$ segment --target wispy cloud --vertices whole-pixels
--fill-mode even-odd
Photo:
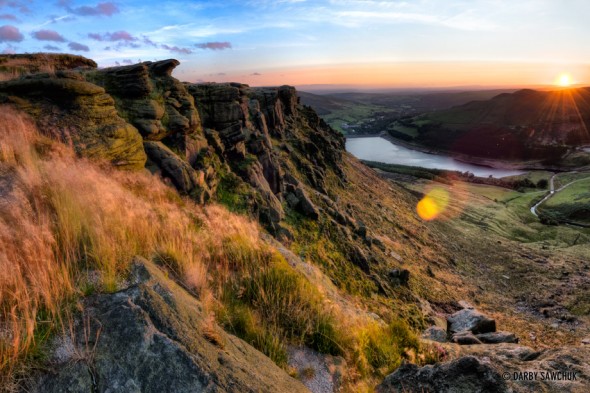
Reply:
[[[69,48],[74,51],[80,51],[89,52],[90,50],[91,49],[87,46],[83,44],[75,42],[70,42],[68,45]]]
[[[195,44],[196,47],[200,49],[220,50],[231,49],[232,47],[231,43],[229,42],[204,42],[206,43],[201,43]]]
[[[188,48],[186,48],[175,46],[171,46],[164,44],[163,43],[160,47],[169,51],[173,53],[182,54],[191,54],[192,52],[192,50]]]
[[[120,41],[124,41],[128,42],[137,41],[138,39],[126,31],[118,31],[110,33],[110,32],[101,34],[99,33],[88,33],[88,37],[94,40],[99,41],[108,41],[113,42]]]
[[[5,20],[18,21],[18,19],[15,15],[11,14],[0,14],[0,20]]]
[[[68,14],[69,15],[58,16],[52,15],[54,16],[50,16],[50,20],[45,24],[50,23],[54,24],[60,22],[68,22],[76,20],[76,17]]]
[[[59,47],[51,45],[45,45],[44,48],[45,50],[52,51],[60,51],[61,49]]]
[[[111,2],[105,2],[99,3],[94,6],[89,6],[71,7],[69,1],[60,1],[59,4],[71,13],[76,15],[85,16],[111,16],[115,14],[120,12],[119,8],[115,3]]]
[[[66,42],[66,39],[61,35],[57,32],[52,30],[38,30],[40,31],[33,32],[32,35],[35,39],[43,41],[65,42]]]
[[[25,14],[29,14],[31,13],[31,9],[26,5],[31,3],[31,1],[25,1],[9,0],[11,1],[4,0],[0,0],[0,7],[9,7],[15,9],[16,9],[20,12]]]

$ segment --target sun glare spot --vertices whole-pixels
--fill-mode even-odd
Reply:
[[[565,87],[569,87],[572,83],[571,75],[564,73],[557,78],[556,84],[559,86]]]
[[[449,201],[449,194],[446,190],[442,189],[434,189],[426,194],[423,199],[418,202],[416,209],[418,214],[423,220],[428,221],[433,220],[437,218],[445,211]]]

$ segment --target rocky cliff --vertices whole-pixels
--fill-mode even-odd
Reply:
[[[263,238],[288,262],[288,266],[306,279],[306,287],[290,275],[278,276],[289,290],[321,293],[327,303],[351,321],[355,336],[342,342],[330,342],[337,329],[317,316],[319,300],[303,303],[318,319],[304,321],[312,332],[295,330],[288,315],[278,314],[288,321],[285,336],[302,336],[299,341],[316,350],[314,361],[335,375],[322,356],[342,356],[352,363],[344,384],[351,391],[375,385],[404,360],[424,364],[443,359],[431,353],[432,343],[418,345],[412,333],[433,325],[445,324],[445,318],[459,310],[457,299],[480,297],[482,289],[458,273],[459,266],[469,266],[471,243],[454,238],[449,228],[428,226],[414,215],[417,196],[385,180],[345,152],[344,137],[328,126],[311,108],[301,105],[294,87],[256,88],[237,83],[182,83],[171,75],[178,62],[174,59],[97,70],[90,61],[75,62],[0,83],[0,103],[27,114],[42,132],[73,146],[76,153],[106,167],[115,166],[132,172],[150,170],[185,197],[199,204],[219,203],[236,213],[256,219],[270,233]],[[248,278],[264,268],[246,271],[235,284],[235,299],[217,299],[233,304],[224,317],[226,328],[248,342],[223,332],[213,336],[203,328],[202,302],[191,298],[193,294],[150,262],[135,258],[128,281],[114,292],[85,296],[82,307],[95,325],[87,326],[81,318],[70,332],[77,342],[63,343],[52,353],[63,354],[50,362],[54,367],[28,381],[32,391],[87,391],[305,391],[303,387],[249,344],[272,356],[277,340],[259,333],[247,335],[248,325],[268,314],[258,308],[276,301],[270,276],[263,276],[256,286],[264,295],[253,299]],[[498,378],[498,371],[470,358],[425,369],[407,366],[386,379],[379,391],[438,389],[438,385],[462,388],[451,381],[459,373],[470,388],[480,382],[481,391],[507,391]],[[214,244],[232,258],[258,262],[250,253],[240,249],[242,238],[229,245],[225,239]],[[156,258],[172,276],[177,273],[174,256],[158,250]],[[234,265],[208,249],[217,276]],[[244,311],[244,302],[257,311],[256,318]],[[324,386],[310,375],[308,386]],[[501,247],[481,241],[490,247],[490,256]],[[572,356],[565,363],[574,364],[582,357]],[[283,266],[271,274],[285,274]],[[288,306],[294,302],[295,296],[288,296]],[[407,377],[411,386],[399,382]],[[343,386],[340,380],[328,386]],[[192,225],[200,228],[199,218]],[[487,388],[498,382],[498,389]],[[237,322],[233,318],[250,316]]]

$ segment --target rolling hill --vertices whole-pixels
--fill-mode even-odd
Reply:
[[[483,101],[474,101],[448,109],[400,120],[397,125],[416,129],[418,135],[413,139],[416,143],[437,149],[490,158],[515,159],[557,159],[573,148],[590,143],[590,134],[587,129],[590,122],[590,88],[578,88],[552,91],[520,90],[514,93],[504,93]]]

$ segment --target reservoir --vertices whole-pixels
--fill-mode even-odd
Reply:
[[[449,156],[430,154],[407,148],[393,143],[381,137],[368,137],[364,138],[351,138],[346,140],[346,150],[361,160],[365,160],[400,165],[465,172],[468,171],[479,177],[489,177],[490,175],[496,178],[521,174],[525,172],[521,171],[504,169],[497,169],[489,167],[465,163],[456,160]]]

